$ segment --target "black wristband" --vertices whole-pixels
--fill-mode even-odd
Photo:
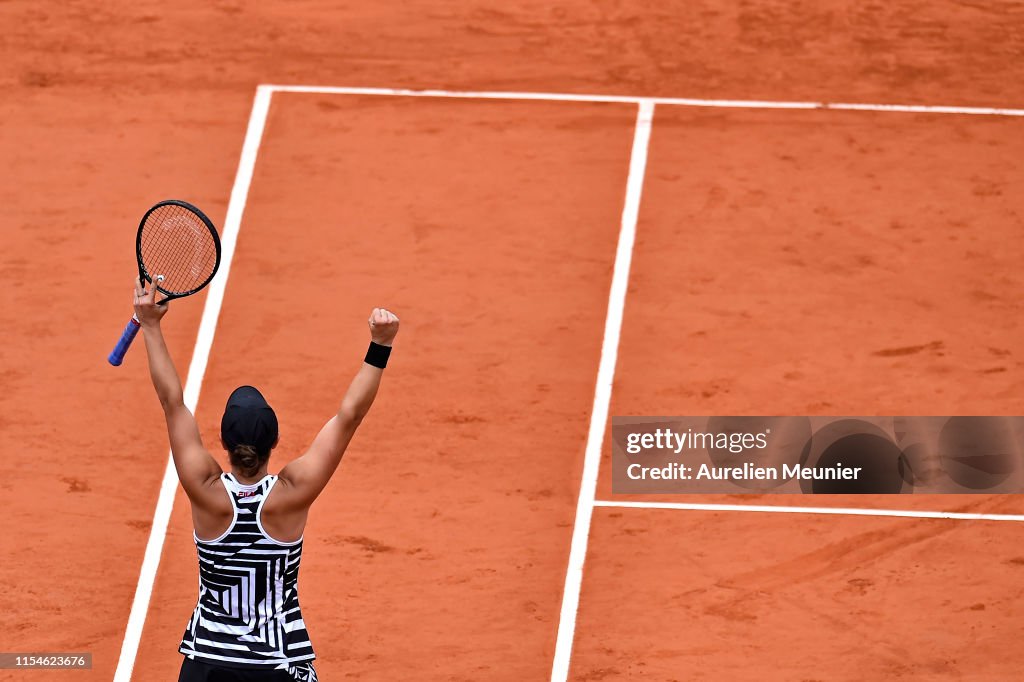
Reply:
[[[364,362],[372,366],[382,369],[386,367],[391,351],[391,347],[381,345],[371,341],[365,357]]]

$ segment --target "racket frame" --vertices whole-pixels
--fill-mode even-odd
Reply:
[[[222,249],[219,235],[211,220],[197,207],[185,201],[172,199],[159,202],[147,211],[140,222],[136,238],[136,255],[140,282],[148,282],[156,286],[157,290],[166,297],[156,303],[161,306],[174,299],[181,298],[197,293],[207,286],[218,271],[221,261]],[[203,222],[211,234],[215,248],[215,264],[209,276],[190,291],[175,293],[168,292],[156,283],[146,269],[142,255],[142,235],[148,218],[154,211],[165,206],[178,206],[190,211]],[[137,317],[133,314],[114,349],[108,356],[108,362],[114,366],[120,366],[140,327]],[[156,273],[156,275],[166,275],[170,273]]]
[[[161,305],[171,300],[188,296],[197,293],[207,286],[216,274],[220,266],[222,252],[220,238],[213,223],[199,208],[185,201],[174,199],[159,201],[145,213],[139,224],[136,239],[136,255],[140,281],[153,283],[153,276],[146,270],[142,254],[142,234],[149,216],[158,209],[165,206],[179,206],[195,214],[204,224],[209,231],[213,239],[216,253],[215,263],[211,274],[202,282],[194,288],[187,292],[173,293],[169,292],[157,284],[157,290],[166,297],[157,303]],[[169,273],[154,273],[165,275]]]

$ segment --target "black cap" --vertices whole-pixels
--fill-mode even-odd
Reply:
[[[231,449],[239,445],[249,445],[262,454],[268,453],[275,444],[278,437],[278,423],[276,414],[259,391],[251,386],[241,386],[233,391],[228,399],[221,424],[221,436],[226,446]]]

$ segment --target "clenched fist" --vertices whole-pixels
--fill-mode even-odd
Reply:
[[[383,346],[391,346],[399,328],[399,319],[395,314],[384,308],[374,308],[368,321],[371,335],[371,339],[373,342]]]

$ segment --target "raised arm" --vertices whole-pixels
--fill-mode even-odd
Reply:
[[[134,301],[135,314],[140,323],[145,339],[151,379],[164,412],[174,464],[183,487],[192,502],[204,508],[215,508],[222,505],[223,490],[217,491],[213,485],[218,479],[222,470],[210,453],[203,446],[198,428],[192,414],[184,404],[181,383],[162,334],[160,323],[167,310],[167,306],[155,304],[156,286],[150,286],[148,292],[140,280],[136,279]]]
[[[335,416],[331,418],[321,430],[306,453],[284,467],[279,474],[287,506],[296,509],[308,507],[324,489],[340,462],[343,455],[356,430],[369,410],[376,396],[390,349],[399,327],[399,319],[387,309],[375,308],[369,319],[371,344],[364,362],[349,387]]]

